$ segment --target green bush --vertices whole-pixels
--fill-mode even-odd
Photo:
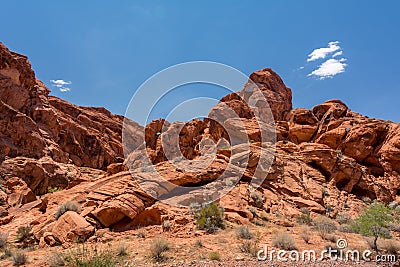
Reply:
[[[69,201],[65,203],[61,205],[60,205],[55,215],[57,221],[64,213],[65,213],[68,211],[73,211],[77,213],[81,212],[80,211],[80,206],[77,202],[71,201]]]
[[[365,236],[369,236],[374,237],[373,243],[373,247],[376,251],[378,249],[377,245],[377,241],[379,237],[384,238],[390,238],[390,233],[388,227],[394,220],[392,214],[392,210],[383,204],[378,202],[373,202],[370,206],[366,208],[362,214],[357,217],[352,225],[354,231],[361,234]]]
[[[210,233],[214,233],[218,228],[224,229],[224,220],[223,222],[224,214],[223,209],[213,202],[202,207],[198,212],[196,216],[196,221],[197,227],[201,230],[205,230]]]

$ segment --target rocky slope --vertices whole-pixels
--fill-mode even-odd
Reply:
[[[101,237],[101,228],[123,231],[151,225],[161,225],[164,220],[170,220],[176,235],[189,236],[194,228],[193,221],[187,209],[171,207],[156,201],[140,189],[124,164],[121,137],[123,117],[113,114],[102,108],[79,107],[49,95],[49,90],[37,79],[26,57],[8,50],[4,45],[0,44],[0,176],[2,187],[0,194],[0,229],[14,237],[19,226],[32,225],[36,243],[43,247],[69,243],[77,239],[88,239],[94,241]],[[387,203],[395,200],[400,201],[400,127],[398,123],[368,118],[352,111],[340,100],[331,100],[309,109],[292,109],[291,91],[277,74],[270,69],[264,69],[251,74],[250,79],[258,85],[269,102],[276,125],[276,152],[273,163],[261,187],[254,192],[248,186],[249,177],[253,175],[260,156],[260,131],[253,114],[235,93],[224,97],[221,101],[233,108],[240,117],[251,141],[248,162],[237,169],[244,168],[244,176],[231,192],[218,201],[224,207],[226,219],[240,224],[255,220],[261,211],[286,217],[288,221],[277,220],[277,223],[290,224],[290,218],[298,214],[300,208],[307,208],[314,214],[326,214],[333,217],[340,210],[356,215],[363,206],[362,198],[377,199]],[[185,124],[177,122],[169,123],[162,120],[153,121],[146,126],[146,149],[157,170],[168,180],[177,185],[192,186],[211,182],[217,179],[229,162],[232,151],[241,149],[241,145],[220,147],[216,158],[208,168],[200,173],[184,172],[167,161],[161,143],[162,136],[179,126],[183,127],[179,136],[180,147],[185,157],[195,159],[201,156],[201,149],[198,144],[206,137],[220,143],[227,135],[222,127],[207,119],[191,121]],[[80,213],[68,212],[56,220],[55,216],[59,206],[69,200],[81,204]],[[153,173],[142,166],[136,170],[133,176],[145,178]],[[132,131],[143,131],[142,126],[131,122]],[[131,141],[139,144],[143,141],[138,138]],[[184,199],[177,200],[183,203],[188,200]]]

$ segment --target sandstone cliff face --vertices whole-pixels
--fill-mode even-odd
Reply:
[[[1,112],[0,119],[0,153],[1,161],[19,156],[38,159],[44,157],[50,157],[56,162],[101,169],[105,169],[110,164],[123,161],[121,141],[122,116],[112,114],[104,108],[79,107],[57,98],[48,95],[50,91],[37,79],[26,57],[9,51],[4,45],[0,43],[0,108]]]
[[[251,141],[250,150],[237,156],[231,156],[233,151],[241,151],[243,144],[232,145],[228,142],[226,130],[212,120],[195,120],[187,123],[167,122],[161,119],[149,123],[145,128],[145,140],[134,139],[138,143],[145,141],[147,152],[155,168],[141,165],[141,154],[129,155],[137,160],[137,168],[133,174],[134,178],[144,179],[151,176],[156,170],[167,180],[176,185],[192,186],[216,181],[230,161],[237,162],[231,176],[243,171],[242,179],[231,192],[218,201],[226,210],[227,219],[237,222],[243,222],[255,219],[249,207],[273,214],[296,215],[300,208],[308,208],[311,212],[333,216],[338,212],[345,210],[356,215],[363,205],[361,198],[366,197],[386,202],[400,201],[400,125],[396,123],[368,118],[351,111],[345,104],[338,100],[331,100],[309,109],[292,109],[291,91],[277,74],[270,69],[264,69],[250,74],[250,79],[259,86],[270,105],[276,128],[276,151],[273,163],[261,187],[255,191],[247,185],[260,158],[260,128],[251,110],[236,94],[227,95],[220,101],[231,107],[239,116],[246,129],[246,134]],[[167,218],[173,223],[184,227],[188,222],[187,212],[158,203],[139,187],[124,164],[121,137],[123,117],[113,114],[102,108],[79,107],[49,95],[49,91],[35,76],[26,57],[9,51],[4,45],[0,44],[0,177],[3,186],[0,195],[0,229],[14,234],[19,225],[32,224],[37,239],[44,246],[68,242],[74,237],[89,238],[98,229],[107,227],[120,231],[131,229],[143,225],[160,224]],[[183,155],[189,159],[198,159],[206,149],[201,144],[202,140],[208,138],[219,144],[217,154],[208,168],[198,173],[187,172],[169,163],[164,153],[172,148],[162,147],[161,139],[180,128],[179,145]],[[60,204],[73,200],[81,206],[80,214],[69,212],[56,221],[54,216]],[[148,188],[160,195],[167,194],[166,190],[150,183]],[[144,131],[142,127],[133,122],[129,125],[135,132]],[[176,199],[177,203],[186,204],[189,200],[183,195]],[[53,189],[64,189],[55,193]],[[249,160],[243,162],[242,157]]]

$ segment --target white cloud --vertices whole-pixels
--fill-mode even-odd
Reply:
[[[334,54],[333,54],[332,58],[333,58],[343,55],[343,51],[339,51],[337,52]]]
[[[309,74],[307,75],[310,76],[315,76],[321,78],[319,79],[331,78],[336,75],[344,72],[347,65],[345,62],[346,60],[344,57],[339,60],[332,58],[326,61],[319,66],[318,69],[315,70]]]
[[[338,41],[334,41],[336,42],[330,42],[328,43],[328,47],[319,48],[312,51],[308,56],[307,62],[310,62],[318,59],[322,59],[326,58],[326,56],[337,51],[340,52],[341,52],[341,48]]]
[[[71,90],[68,86],[67,88],[66,85],[68,85],[72,84],[72,82],[63,80],[61,79],[57,79],[59,80],[50,80],[50,81],[52,85],[53,86],[59,88],[60,92],[67,92]]]

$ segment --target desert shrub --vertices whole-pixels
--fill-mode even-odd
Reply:
[[[137,234],[136,236],[139,238],[145,238],[146,234],[146,232],[142,230],[140,230]]]
[[[253,238],[253,234],[251,232],[248,227],[244,226],[241,226],[236,229],[236,237],[242,239],[251,239]]]
[[[150,255],[155,261],[160,262],[164,261],[165,259],[164,253],[170,249],[170,246],[167,240],[160,238],[153,240],[153,241],[150,247]]]
[[[326,235],[324,239],[333,243],[336,243],[337,239],[336,235],[334,234],[330,234]]]
[[[211,251],[208,256],[209,259],[212,260],[217,260],[217,261],[221,260],[221,256],[219,252],[220,251]]]
[[[265,222],[269,221],[269,218],[267,213],[266,212],[262,212],[260,213],[260,217],[263,221],[267,221]]]
[[[210,233],[214,233],[218,228],[224,229],[223,214],[223,209],[213,202],[202,207],[199,211],[196,216],[196,223],[198,228],[202,230],[205,230]]]
[[[53,253],[48,259],[47,262],[50,267],[60,267],[65,266],[65,262],[63,256],[61,254],[57,253]]]
[[[58,220],[62,215],[68,211],[73,211],[77,213],[81,212],[80,211],[80,206],[77,202],[71,201],[69,201],[65,203],[61,205],[60,205],[55,215],[56,220]]]
[[[20,266],[26,264],[27,260],[27,255],[22,252],[18,251],[14,253],[13,252],[12,257],[13,265],[16,266]]]
[[[306,208],[301,208],[300,210],[301,214],[297,216],[297,221],[299,224],[306,225],[311,225],[312,223],[312,219],[309,210]]]
[[[256,241],[246,240],[242,242],[239,247],[241,252],[254,256],[254,257],[257,256],[258,248],[258,242]]]
[[[2,248],[6,246],[8,239],[8,234],[3,232],[0,232],[0,248]]]
[[[310,231],[307,229],[303,229],[303,232],[302,230],[300,237],[301,235],[301,238],[306,242],[304,243],[309,244],[309,242],[311,238],[311,236],[312,236]]]
[[[128,248],[126,244],[122,243],[120,243],[117,247],[116,251],[116,255],[120,257],[127,256],[128,254]]]
[[[393,240],[386,240],[381,246],[381,248],[387,252],[388,254],[393,255],[398,255],[400,251],[400,244],[397,242]]]
[[[291,235],[286,233],[277,233],[279,234],[275,234],[273,237],[272,245],[281,249],[286,250],[296,250],[295,242]]]
[[[113,267],[117,265],[117,261],[113,256],[113,252],[107,249],[86,248],[83,243],[82,247],[78,247],[75,249],[70,251],[70,253],[66,256],[65,260],[68,266],[81,267]]]
[[[387,226],[390,231],[396,232],[400,233],[400,226],[399,222],[389,222]]]
[[[9,248],[5,248],[3,253],[4,254],[0,256],[0,260],[6,259],[12,256],[12,252]]]
[[[354,231],[351,225],[345,224],[343,224],[338,227],[338,231],[339,231],[343,233],[354,233]]]
[[[384,238],[390,238],[390,233],[388,229],[388,225],[394,221],[391,209],[387,207],[383,204],[378,202],[373,202],[369,207],[364,210],[363,214],[359,215],[354,221],[352,225],[354,231],[361,234],[365,236],[370,236],[374,237],[373,247],[376,251],[378,249],[377,245],[377,241],[379,237]]]
[[[265,225],[264,221],[258,219],[254,219],[253,222],[255,225],[260,226],[265,226]]]
[[[323,216],[319,216],[319,217],[315,219],[314,224],[314,228],[319,234],[322,238],[327,240],[330,238],[329,235],[336,230],[337,230],[337,228],[333,220],[327,217]]]
[[[336,216],[335,220],[340,224],[342,225],[343,224],[349,224],[347,223],[351,222],[352,218],[351,218],[350,214],[349,214],[345,212],[339,212]]]
[[[29,226],[20,226],[17,230],[17,238],[18,242],[24,242],[28,241],[33,234],[32,232],[32,228]]]
[[[201,248],[199,247],[203,247],[203,245],[202,241],[198,239],[198,240],[195,241],[195,246]]]
[[[264,201],[264,199],[256,192],[252,192],[251,191],[250,196],[252,199],[255,205],[258,207],[262,206],[262,205]]]

